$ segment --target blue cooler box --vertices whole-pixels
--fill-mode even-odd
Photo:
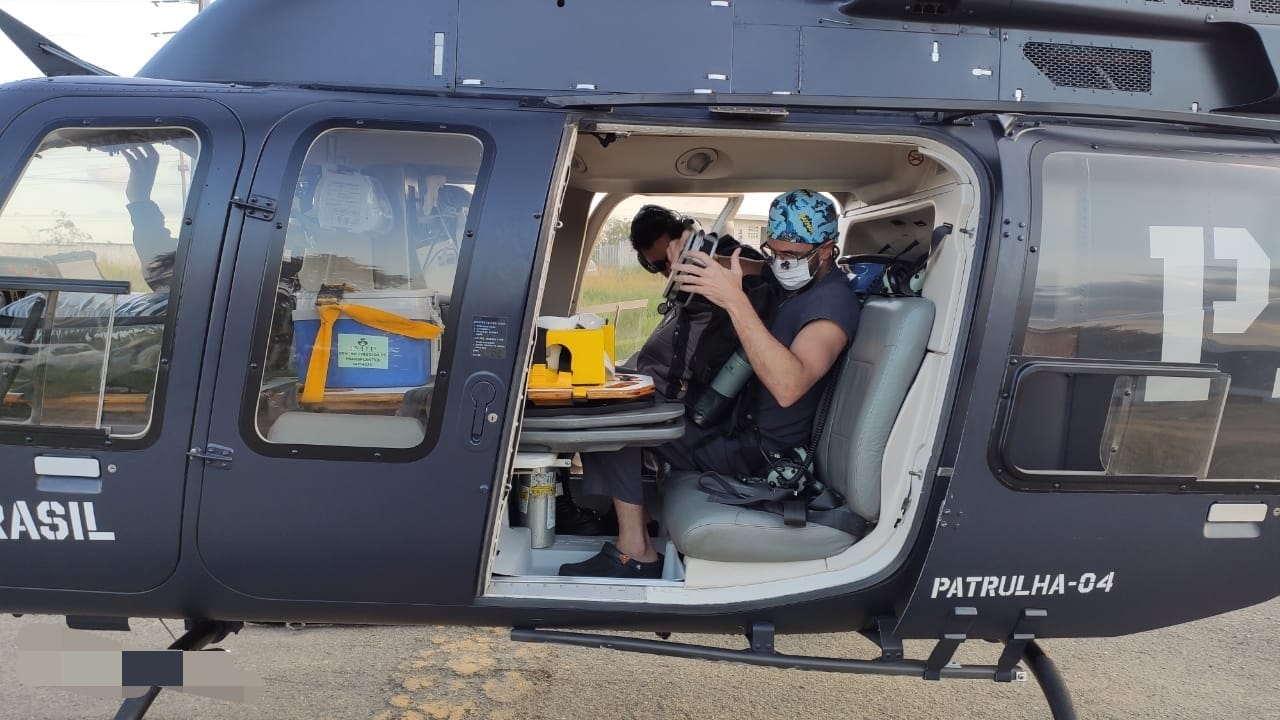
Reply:
[[[422,386],[430,383],[434,375],[435,341],[414,339],[369,327],[345,315],[340,315],[334,324],[326,387],[348,389]],[[433,292],[399,291],[349,292],[343,300],[344,304],[369,306],[411,319],[440,323]],[[305,306],[294,311],[294,341],[299,379],[304,383],[320,322],[315,306]]]

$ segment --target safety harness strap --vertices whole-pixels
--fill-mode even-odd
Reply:
[[[792,527],[803,527],[810,522],[834,528],[860,539],[865,534],[868,523],[850,509],[842,496],[831,488],[823,486],[811,495],[807,493],[799,494],[796,489],[770,485],[758,479],[741,480],[713,472],[704,472],[698,478],[698,487],[708,494],[711,501],[727,505],[752,508],[782,516],[786,525]]]
[[[686,365],[685,361],[688,344],[691,322],[686,306],[677,306],[672,310],[677,313],[672,337],[672,360],[666,376],[668,388],[679,389],[683,387],[683,375]]]

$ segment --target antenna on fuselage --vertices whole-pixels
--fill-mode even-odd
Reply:
[[[110,76],[115,74],[80,59],[4,11],[0,11],[0,29],[45,76],[87,75]]]

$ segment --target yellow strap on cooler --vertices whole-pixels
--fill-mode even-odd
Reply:
[[[345,314],[363,325],[386,332],[418,340],[435,340],[443,334],[443,327],[429,322],[412,320],[396,314],[368,306],[347,304],[317,306],[320,323],[309,361],[301,399],[305,404],[322,401],[326,385],[334,324],[341,314]]]

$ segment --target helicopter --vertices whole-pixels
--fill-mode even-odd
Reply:
[[[64,617],[71,628],[127,631],[130,617],[186,619],[176,650],[200,651],[251,621],[511,626],[513,639],[807,670],[995,681],[1037,678],[1055,718],[1075,717],[1069,692],[1038,640],[1126,635],[1228,612],[1280,596],[1280,575],[1267,571],[1280,543],[1280,235],[1271,181],[1280,189],[1280,7],[1273,0],[1113,3],[1100,0],[706,0],[499,2],[218,0],[180,31],[133,78],[111,76],[1,12],[0,27],[47,76],[0,86],[0,579],[0,610]],[[693,476],[671,474],[654,506],[663,577],[632,581],[558,576],[557,566],[589,557],[602,538],[546,532],[555,515],[532,518],[532,488],[571,482],[574,454],[661,445],[685,431],[685,407],[659,400],[577,406],[550,413],[534,401],[550,335],[539,319],[575,317],[593,247],[611,210],[632,196],[770,193],[810,187],[836,200],[845,267],[880,267],[817,434],[816,472],[867,525],[857,534],[709,501]],[[863,659],[778,654],[776,635],[862,632],[881,652]],[[744,651],[672,642],[671,632],[745,634]],[[974,640],[1004,644],[990,665],[957,665],[956,648]],[[142,717],[163,685],[125,702],[118,717]],[[907,658],[903,640],[933,641],[928,657]],[[656,640],[609,633],[656,631]],[[732,207],[710,229],[724,232]]]

